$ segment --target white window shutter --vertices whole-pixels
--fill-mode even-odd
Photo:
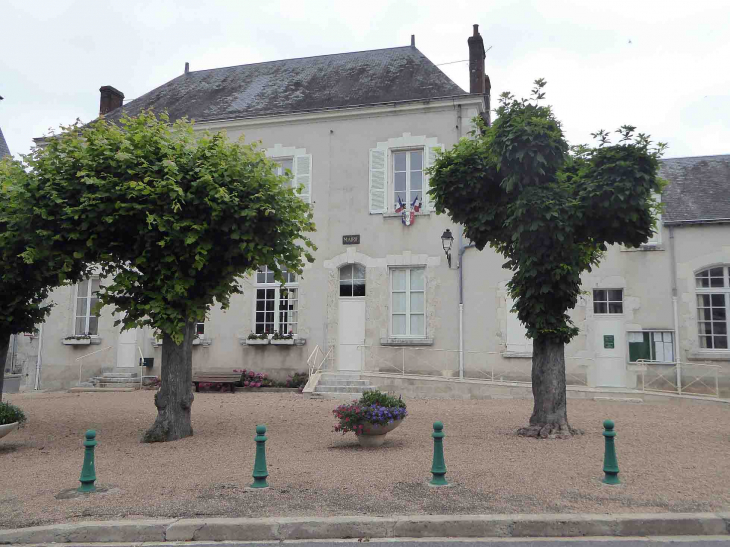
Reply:
[[[298,195],[307,203],[311,203],[311,194],[312,190],[311,186],[312,170],[312,158],[311,154],[305,154],[303,155],[299,155],[294,158],[294,187],[298,192],[300,187],[302,192]]]
[[[426,146],[426,168],[432,167],[436,159],[436,153],[443,150],[443,145],[439,144],[433,146]],[[431,200],[428,192],[430,189],[430,177],[427,177],[423,198],[423,211],[432,211]]]
[[[386,195],[387,183],[386,170],[387,164],[386,160],[387,156],[387,151],[383,149],[370,149],[369,192],[369,203],[370,213],[384,213],[386,210]]]

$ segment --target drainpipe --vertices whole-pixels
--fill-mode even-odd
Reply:
[[[458,262],[459,296],[459,375],[460,379],[464,379],[464,358],[463,315],[464,306],[463,293],[463,256],[467,249],[475,246],[473,242],[465,246],[463,244],[463,229],[459,229],[458,243],[459,247]]]
[[[675,248],[674,227],[669,225],[670,241],[671,278],[672,288],[673,319],[674,325],[674,344],[676,379],[678,392],[681,396],[682,391],[681,384],[681,370],[680,361],[678,307],[677,273]]]
[[[34,386],[34,390],[40,390],[40,376],[42,357],[42,352],[43,330],[43,324],[41,324],[39,330],[39,341],[38,354],[37,358],[35,379]]]

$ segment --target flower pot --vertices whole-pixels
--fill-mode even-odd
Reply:
[[[403,420],[396,420],[391,423],[382,425],[366,423],[362,432],[358,437],[358,441],[362,447],[377,447],[383,445],[387,433],[398,427]]]
[[[90,337],[85,339],[63,339],[62,342],[65,345],[91,345],[91,341]]]
[[[246,342],[247,345],[268,345],[270,341],[268,340],[270,339],[247,339]]]
[[[18,422],[8,424],[0,425],[0,438],[1,438],[9,434],[13,430],[18,428],[19,424]]]
[[[294,339],[271,339],[270,341],[271,345],[294,345]]]

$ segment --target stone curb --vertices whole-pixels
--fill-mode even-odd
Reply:
[[[730,535],[730,513],[666,513],[662,514],[581,514],[453,515],[381,517],[351,516],[331,517],[221,518],[81,522],[28,528],[0,530],[0,544],[148,542],[185,541],[264,541],[366,538],[527,538],[605,536],[621,537],[644,536],[679,536]]]

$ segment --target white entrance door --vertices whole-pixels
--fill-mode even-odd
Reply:
[[[116,366],[120,368],[129,368],[138,366],[139,362],[139,357],[137,353],[137,329],[130,329],[120,333],[118,340]]]
[[[595,373],[596,387],[626,387],[626,354],[623,319],[595,318],[595,337],[594,341],[596,349]]]
[[[338,337],[339,342],[338,353],[338,370],[345,371],[360,371],[363,348],[357,347],[364,344],[365,338],[365,298],[340,298],[339,303],[339,314]]]

